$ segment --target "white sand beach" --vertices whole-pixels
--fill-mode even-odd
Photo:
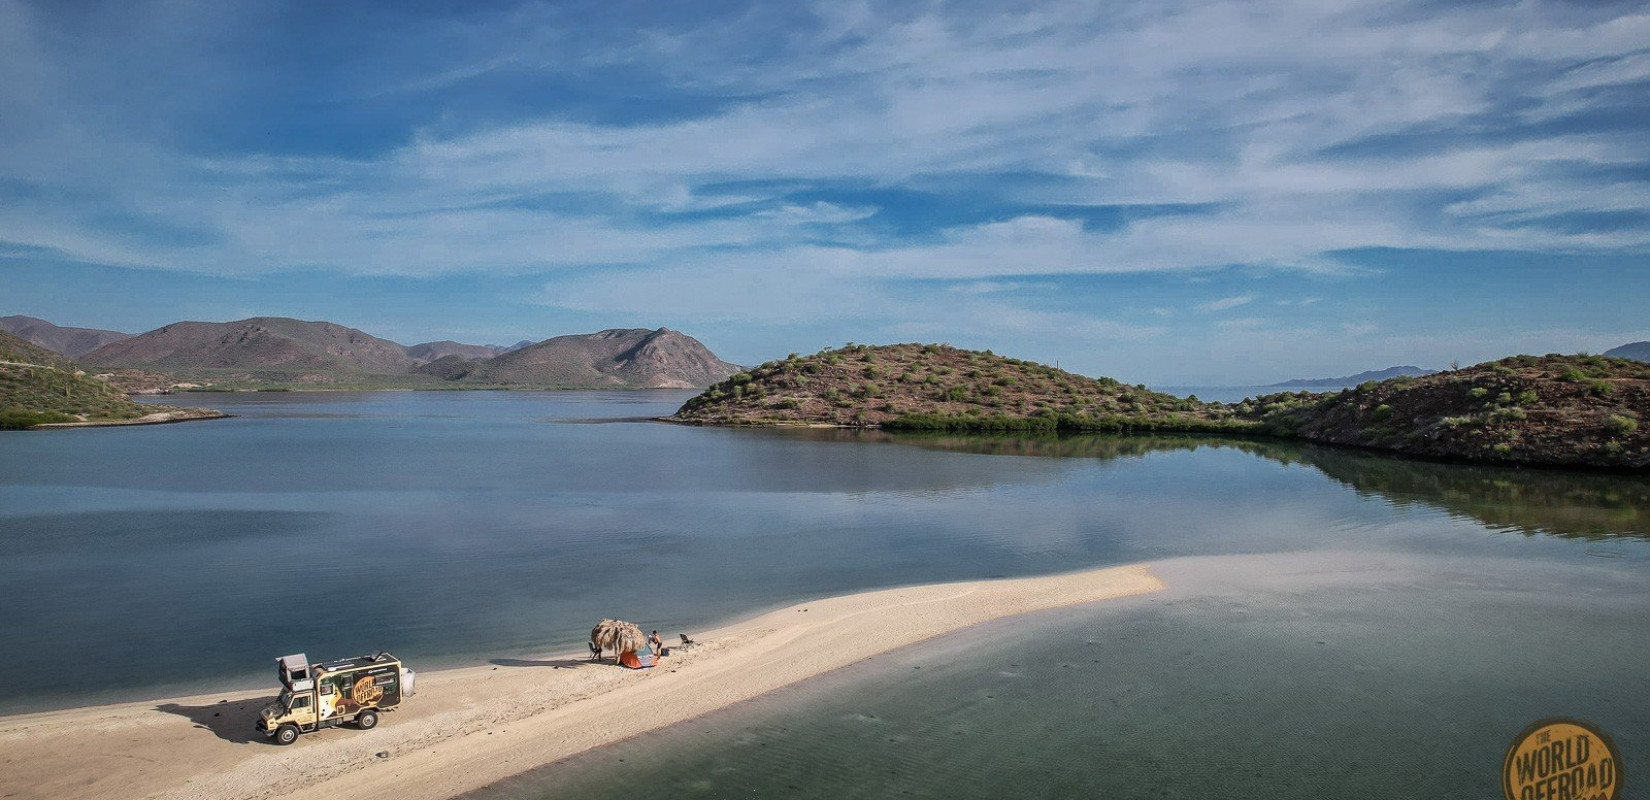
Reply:
[[[0,798],[74,798],[79,799],[348,797],[354,800],[414,800],[447,798],[599,746],[646,733],[895,649],[966,627],[1019,614],[1159,591],[1165,586],[1144,564],[1053,576],[917,586],[839,596],[781,609],[713,631],[691,632],[701,645],[675,652],[656,669],[635,671],[567,655],[498,660],[494,665],[421,673],[416,694],[369,732],[344,727],[305,735],[288,748],[272,745],[253,729],[256,712],[274,691],[230,693],[0,717]]]

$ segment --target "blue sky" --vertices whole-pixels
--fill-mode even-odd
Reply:
[[[856,342],[945,341],[1155,384],[1252,383],[1410,363],[1433,367],[1523,352],[1599,351],[1650,334],[1650,11],[1641,3],[1478,2],[618,3],[0,2],[0,312],[138,332],[180,319],[226,320],[261,314],[332,320],[407,343],[443,338],[498,343],[620,326],[677,328],[742,364]]]

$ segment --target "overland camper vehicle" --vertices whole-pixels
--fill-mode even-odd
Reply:
[[[256,728],[280,745],[292,744],[299,734],[353,722],[360,729],[367,730],[376,726],[379,712],[394,708],[414,692],[415,672],[403,667],[399,659],[385,651],[311,666],[303,653],[278,658],[278,676],[283,688],[277,700],[261,710]]]

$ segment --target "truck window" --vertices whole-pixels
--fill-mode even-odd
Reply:
[[[387,674],[376,677],[374,682],[377,686],[384,687],[389,687],[395,685],[396,681],[396,676],[392,674]]]
[[[321,695],[331,695],[335,694],[336,688],[332,683],[326,683],[321,686]]]
[[[302,709],[310,707],[310,697],[307,695],[294,696],[293,700],[292,709]]]

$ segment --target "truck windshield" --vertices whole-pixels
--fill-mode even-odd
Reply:
[[[278,703],[284,708],[288,710],[292,709],[292,696],[290,692],[282,691],[277,698]]]

